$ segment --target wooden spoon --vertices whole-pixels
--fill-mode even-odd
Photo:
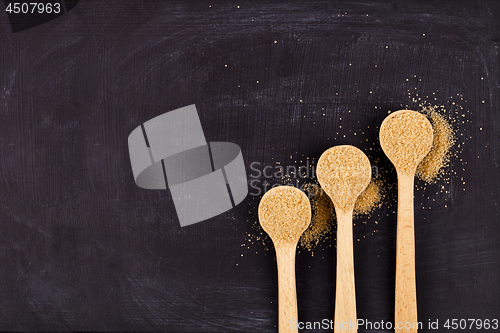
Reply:
[[[433,143],[433,130],[432,126],[425,116],[419,112],[408,110],[401,110],[393,113],[384,120],[380,129],[380,143],[383,150],[396,168],[398,181],[397,239],[396,260],[395,312],[395,332],[416,332],[417,312],[415,270],[414,212],[413,199],[414,178],[417,166],[429,152]]]
[[[319,159],[316,171],[319,183],[331,199],[334,205],[337,217],[337,258],[335,316],[335,327],[334,332],[351,333],[357,332],[357,323],[355,289],[353,243],[353,233],[352,218],[354,206],[358,197],[369,184],[371,177],[371,168],[369,160],[363,152],[354,146],[344,145],[333,147],[324,152]]]
[[[311,221],[311,208],[310,203],[306,195],[298,189],[290,186],[279,186],[272,189],[264,194],[259,204],[258,211],[259,220],[262,227],[273,241],[276,253],[278,274],[279,324],[278,328],[280,333],[291,332],[298,332],[298,323],[295,274],[295,256],[297,243],[301,235],[307,228]]]

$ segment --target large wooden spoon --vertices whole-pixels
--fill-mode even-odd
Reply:
[[[414,187],[414,178],[417,166],[429,152],[433,143],[433,130],[432,126],[425,116],[419,112],[408,110],[401,110],[393,113],[384,120],[380,129],[380,143],[383,150],[396,168],[398,181],[398,193],[396,263],[395,310],[395,332],[417,332],[417,311],[415,269],[414,213],[413,195]]]
[[[354,270],[353,237],[352,215],[355,203],[358,197],[369,184],[371,177],[371,168],[369,160],[363,152],[354,146],[345,145],[333,147],[324,152],[319,159],[316,173],[321,186],[331,199],[334,205],[337,217],[337,268],[336,277],[335,322],[334,332],[351,333],[357,332],[357,323]]]
[[[278,328],[280,333],[291,332],[298,332],[298,323],[295,274],[295,262],[296,246],[301,235],[307,228],[311,221],[311,208],[310,203],[306,195],[298,189],[290,186],[280,186],[272,189],[264,194],[259,204],[258,211],[259,220],[262,227],[272,240],[275,248],[277,261],[278,275],[279,324]]]

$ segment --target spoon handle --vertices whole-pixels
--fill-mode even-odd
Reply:
[[[357,327],[356,301],[355,292],[354,262],[353,247],[353,242],[352,209],[348,211],[338,210],[337,213],[337,259],[336,282],[335,316],[334,319],[335,325],[334,332],[351,333],[357,333]]]
[[[296,290],[295,265],[296,243],[292,244],[288,243],[283,243],[278,246],[275,246],[276,251],[278,275],[278,296],[279,318],[279,333],[298,332],[298,316]]]
[[[398,207],[397,214],[396,275],[395,298],[395,333],[404,332],[417,333],[417,305],[415,271],[414,209],[413,197],[414,185],[414,175],[411,176],[398,174]]]

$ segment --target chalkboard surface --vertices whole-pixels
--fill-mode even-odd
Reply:
[[[206,221],[181,229],[169,191],[142,190],[134,183],[126,140],[133,129],[156,115],[195,103],[208,141],[230,141],[241,147],[249,179],[265,180],[254,170],[279,164],[299,166],[308,159],[316,161],[324,150],[337,144],[353,144],[364,151],[392,185],[383,206],[368,216],[357,217],[354,232],[358,317],[372,322],[393,321],[396,226],[395,171],[379,149],[378,127],[389,112],[404,108],[418,109],[423,101],[444,106],[457,134],[457,144],[447,173],[451,179],[427,185],[418,179],[415,197],[417,294],[421,332],[443,332],[446,319],[500,319],[500,197],[499,193],[500,83],[500,3],[496,1],[399,1],[334,2],[320,1],[241,2],[105,1],[82,1],[66,14],[34,28],[14,33],[2,6],[0,16],[0,331],[277,332],[277,276],[274,249],[269,240],[248,242],[261,234],[255,226],[259,197],[254,188],[238,207]],[[335,243],[331,239],[319,244],[313,253],[302,248],[297,255],[297,291],[300,322],[333,320],[335,281]],[[440,330],[428,329],[428,321],[439,320]],[[360,328],[360,332],[384,332],[389,330]],[[306,329],[302,332],[321,332],[329,329]],[[468,327],[466,331],[495,331]],[[271,177],[269,184],[282,181]]]

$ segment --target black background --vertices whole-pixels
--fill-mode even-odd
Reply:
[[[378,127],[390,110],[418,107],[418,97],[446,107],[457,132],[459,146],[448,171],[452,180],[427,186],[419,180],[415,194],[416,258],[419,320],[439,319],[441,327],[446,319],[500,318],[499,267],[499,163],[500,5],[498,1],[341,2],[243,2],[87,1],[82,1],[66,15],[34,28],[13,34],[6,13],[0,14],[0,253],[0,330],[72,331],[275,332],[277,321],[277,277],[272,243],[247,242],[248,235],[259,236],[259,230],[253,228],[259,197],[250,196],[236,208],[210,220],[181,229],[168,191],[143,190],[135,185],[128,157],[127,135],[142,122],[165,112],[195,103],[208,141],[231,141],[241,146],[249,175],[252,161],[267,165],[300,165],[303,157],[318,158],[325,149],[338,144],[353,144],[364,150],[392,184],[396,182],[394,169],[379,150]],[[392,321],[394,309],[395,235],[395,200],[393,188],[381,209],[355,220],[355,259],[358,317],[374,321]],[[335,250],[330,239],[312,253],[300,249],[297,259],[297,289],[300,321],[315,321],[333,317]]]

